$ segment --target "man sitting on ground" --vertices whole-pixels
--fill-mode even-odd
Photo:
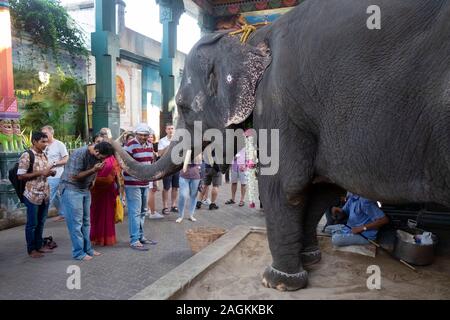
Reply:
[[[330,225],[325,228],[325,232],[332,234],[332,242],[334,246],[364,245],[369,243],[367,239],[375,240],[377,235],[378,229],[389,222],[388,218],[375,202],[355,194],[349,193],[347,196],[347,201],[343,208],[333,207],[331,212],[334,217],[344,213],[349,217],[346,225],[342,224]]]

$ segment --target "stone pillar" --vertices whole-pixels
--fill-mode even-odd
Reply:
[[[148,101],[147,96],[148,91],[149,75],[151,68],[147,65],[144,64],[142,67],[142,76],[141,80],[142,96],[142,106],[141,110],[142,114],[142,122],[148,123],[147,105],[151,105],[151,101]]]
[[[5,0],[0,0],[0,119],[6,119],[10,120],[19,118],[19,115],[17,105],[17,100],[14,93],[13,62],[12,59],[12,48],[11,27],[11,23],[9,9],[9,1]]]
[[[21,146],[21,137],[14,134],[21,130],[18,123],[19,117],[17,102],[14,92],[13,64],[12,55],[11,22],[9,8],[9,1],[5,0],[0,0],[0,230],[5,226],[10,225],[11,218],[15,218],[16,214],[23,216],[23,212],[17,209],[20,205],[14,189],[7,179],[9,170],[19,158]],[[17,144],[20,143],[20,149]]]
[[[165,127],[166,123],[172,122],[172,112],[169,111],[169,103],[174,100],[175,88],[175,84],[173,70],[173,64],[175,56],[177,43],[177,26],[181,15],[184,11],[184,5],[182,0],[156,0],[160,7],[160,21],[163,25],[162,54],[160,61],[160,72],[162,83],[162,111],[160,119],[160,135],[161,137],[165,136]]]
[[[12,51],[11,22],[9,10],[9,2],[4,0],[0,0],[0,151],[7,152],[19,151],[17,145],[17,140],[21,137],[14,135],[13,124],[18,126],[19,112],[18,114],[17,100],[14,93],[14,85],[13,68]]]
[[[116,0],[118,13],[118,33],[121,34],[125,29],[125,11],[126,3],[122,0]]]
[[[95,0],[96,26],[96,31],[92,33],[91,42],[92,52],[96,60],[96,98],[93,110],[93,127],[94,133],[99,131],[103,127],[107,127],[111,129],[113,137],[118,137],[120,129],[120,117],[119,110],[116,98],[116,61],[119,56],[120,49],[119,46],[119,38],[115,31],[116,29],[116,18],[115,1],[107,0]]]

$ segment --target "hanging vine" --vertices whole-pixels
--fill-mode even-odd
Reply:
[[[21,37],[23,32],[29,34],[33,42],[41,47],[45,54],[50,49],[56,61],[58,61],[58,51],[63,50],[69,53],[72,57],[81,56],[87,56],[88,52],[85,45],[85,41],[81,30],[76,26],[75,22],[69,15],[64,7],[63,8],[58,0],[10,0],[10,10],[13,26],[17,35]]]

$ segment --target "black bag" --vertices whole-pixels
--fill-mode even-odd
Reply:
[[[23,194],[25,190],[26,181],[18,179],[17,171],[18,171],[19,162],[15,162],[17,163],[9,170],[8,175],[10,181],[14,188],[19,199],[22,203],[24,202],[23,198]],[[25,152],[29,152],[28,153],[30,157],[30,164],[26,174],[28,174],[33,172],[33,168],[35,159],[34,153],[30,150],[26,150]]]

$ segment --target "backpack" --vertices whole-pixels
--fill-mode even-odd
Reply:
[[[26,181],[18,179],[17,171],[18,171],[19,162],[16,162],[13,168],[10,169],[8,173],[9,179],[14,188],[19,199],[22,203],[24,202],[23,195],[23,194],[25,190]],[[34,153],[30,150],[26,150],[25,152],[29,152],[28,153],[30,157],[30,164],[26,174],[31,173],[32,173],[35,159]]]

